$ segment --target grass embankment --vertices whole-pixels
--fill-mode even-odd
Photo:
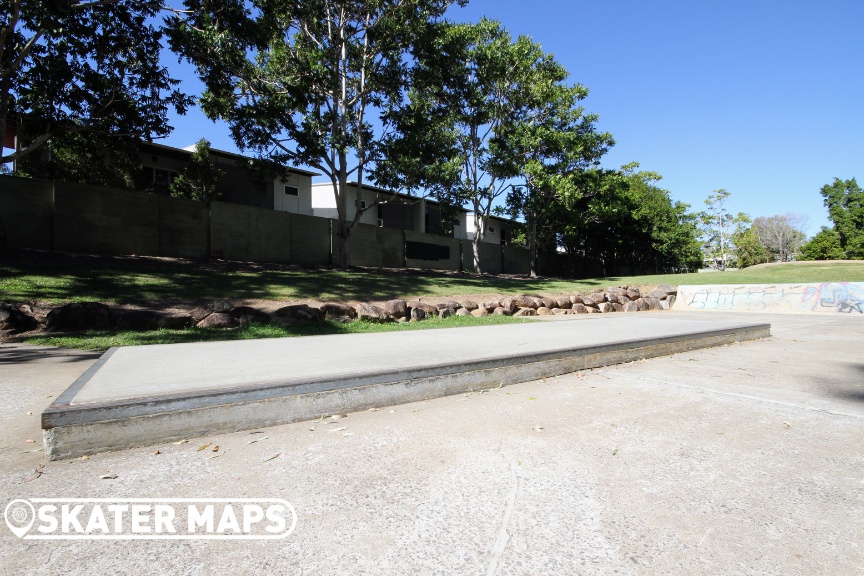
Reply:
[[[311,269],[289,266],[225,262],[197,262],[169,259],[134,257],[108,257],[25,251],[12,251],[0,256],[0,302],[35,302],[44,307],[76,301],[98,301],[117,305],[196,306],[215,299],[293,301],[379,301],[398,298],[486,294],[588,292],[613,285],[702,284],[756,284],[864,281],[864,262],[804,263],[755,267],[739,271],[691,274],[595,278],[575,281],[544,278],[506,277],[410,270]],[[444,320],[435,319],[409,324],[382,324],[324,322],[290,326],[253,325],[229,330],[204,330],[195,328],[144,332],[94,332],[64,337],[40,336],[29,339],[28,343],[96,350],[102,350],[112,346],[297,336],[485,325],[518,322],[522,320],[498,316],[485,318],[455,317]]]
[[[196,262],[171,259],[132,257],[105,257],[22,251],[0,256],[0,300],[15,302],[37,301],[47,306],[77,301],[99,301],[112,304],[189,303],[199,304],[214,299],[227,299],[297,301],[308,300],[331,301],[373,301],[412,297],[446,297],[451,295],[584,292],[612,285],[701,284],[747,284],[864,281],[864,262],[802,263],[758,267],[726,272],[596,278],[575,281],[545,278],[507,277],[411,270],[310,269],[288,266],[224,262]]]

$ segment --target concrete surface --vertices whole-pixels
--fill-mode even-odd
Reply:
[[[550,323],[533,322],[501,326],[291,338],[124,347],[109,350],[42,414],[43,438],[47,458],[56,459],[145,445],[196,435],[235,431],[313,419],[323,414],[349,412],[508,385],[539,378],[710,346],[770,336],[769,324],[685,319],[671,315],[642,313]]]
[[[702,285],[682,285],[678,287],[677,298],[673,307],[677,310],[725,311],[809,314],[847,314],[864,320],[864,283],[857,282],[830,282],[826,283],[790,284]]]
[[[845,316],[763,315],[758,320],[771,322],[773,338],[701,350],[519,384],[507,388],[352,414],[345,419],[283,425],[254,435],[246,432],[192,439],[186,444],[131,450],[47,463],[39,450],[39,411],[93,364],[93,355],[67,351],[46,352],[22,346],[0,347],[0,379],[4,408],[0,415],[0,505],[18,497],[237,497],[283,498],[295,505],[300,521],[288,540],[264,542],[67,541],[37,542],[19,540],[0,524],[0,574],[263,574],[713,574],[851,575],[864,573],[864,337],[859,320]],[[219,458],[197,448],[214,440],[221,445]],[[719,313],[709,316],[744,322],[753,317]]]

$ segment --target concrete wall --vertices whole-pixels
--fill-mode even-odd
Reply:
[[[398,268],[405,267],[405,254],[404,231],[368,225],[358,224],[352,231],[349,241],[350,265],[363,266]],[[337,250],[338,239],[334,234],[333,243],[334,254]]]
[[[211,254],[215,257],[231,260],[285,263],[291,261],[291,217],[286,213],[267,209],[220,202],[210,202],[211,224]]]
[[[502,274],[502,246],[498,245],[481,242],[479,248],[481,269],[483,273],[498,274]],[[462,241],[463,255],[463,268],[467,271],[474,271],[473,243],[470,240]]]
[[[158,197],[159,256],[199,259],[205,259],[210,257],[210,208],[207,203],[169,197],[159,195]]]
[[[327,265],[331,263],[331,220],[309,216],[290,214],[290,233],[291,261],[294,263],[310,265]]]
[[[154,195],[57,181],[54,185],[54,250],[102,254],[129,254],[159,256],[158,196]]]
[[[405,235],[407,268],[459,271],[461,264],[461,241],[454,238],[448,238],[433,234],[423,234],[406,230]]]
[[[756,312],[793,313],[848,314],[864,318],[864,283],[841,282],[835,283],[757,285],[706,285],[700,286],[680,285],[674,309],[724,310]]]
[[[530,274],[530,253],[528,249],[517,246],[502,246],[503,264],[503,272],[509,274]]]
[[[0,179],[0,222],[5,233],[5,245],[11,248],[28,248],[49,250],[53,248],[53,182],[40,180],[21,178],[3,175]]]

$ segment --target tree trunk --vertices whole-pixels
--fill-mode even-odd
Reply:
[[[349,242],[351,230],[351,226],[348,221],[347,208],[347,197],[348,193],[346,163],[346,159],[343,153],[340,157],[339,171],[337,179],[334,183],[334,193],[336,198],[337,212],[337,229],[336,233],[337,239],[336,265],[340,268],[345,269],[350,265]]]
[[[530,261],[530,278],[537,278],[537,244],[536,240],[537,230],[536,218],[533,213],[529,211],[527,215],[528,223],[528,238]]]
[[[483,221],[478,210],[475,209],[474,216],[474,225],[475,223],[474,234],[472,240],[473,255],[474,261],[474,269],[477,274],[481,274],[482,272],[480,256],[480,243],[483,235],[481,228]]]

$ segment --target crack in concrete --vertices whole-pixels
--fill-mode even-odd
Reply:
[[[492,553],[487,570],[487,576],[495,576],[498,570],[501,558],[505,550],[510,537],[508,530],[508,526],[514,509],[519,486],[519,479],[516,473],[516,466],[512,460],[502,455],[508,462],[510,466],[510,471],[513,478],[513,486],[507,498],[507,504],[501,522],[499,535],[493,548]]]

